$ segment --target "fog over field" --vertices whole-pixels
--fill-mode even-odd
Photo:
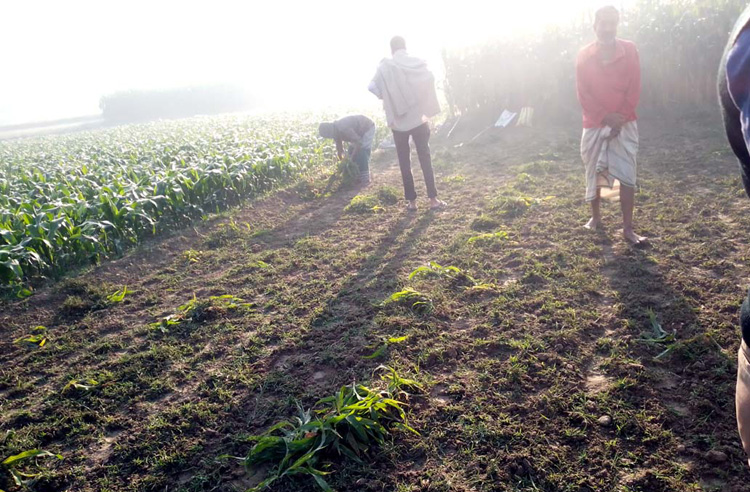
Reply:
[[[315,2],[291,1],[268,2],[196,1],[90,1],[64,2],[38,0],[0,3],[0,35],[6,76],[0,78],[0,125],[70,117],[99,113],[99,97],[116,91],[172,88],[211,84],[235,84],[246,88],[264,107],[317,108],[333,105],[374,107],[378,104],[365,89],[379,60],[388,55],[388,40],[397,33],[406,37],[411,51],[429,59],[438,74],[442,73],[440,52],[443,47],[465,45],[587,15],[596,3],[589,0],[512,2],[505,0],[491,3],[474,0],[462,3],[424,0],[404,2],[389,0],[371,5],[341,1]]]

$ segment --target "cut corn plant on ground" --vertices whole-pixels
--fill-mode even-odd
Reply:
[[[31,334],[20,337],[13,341],[16,344],[21,344],[33,346],[40,348],[44,347],[48,340],[46,334],[47,328],[43,326],[36,326],[31,332]]]
[[[448,279],[451,283],[462,286],[469,287],[477,285],[477,281],[473,278],[457,267],[453,266],[443,266],[433,261],[426,266],[419,267],[410,273],[408,278],[410,280],[419,275],[436,275],[440,277]]]
[[[251,490],[255,492],[263,490],[280,479],[297,475],[310,476],[323,491],[333,490],[323,478],[331,472],[319,468],[329,468],[324,459],[345,458],[360,463],[368,456],[373,447],[384,443],[387,436],[397,429],[420,434],[408,425],[405,411],[408,394],[405,389],[420,389],[415,381],[403,378],[392,368],[381,366],[375,372],[384,372],[380,379],[387,383],[386,388],[378,389],[354,383],[342,387],[335,395],[321,399],[309,410],[299,409],[299,414],[294,420],[277,423],[261,435],[249,437],[248,441],[255,443],[244,461],[246,467],[252,468],[267,464],[271,465],[269,476]]]
[[[211,296],[207,299],[199,299],[195,296],[189,301],[177,308],[177,313],[169,315],[155,322],[149,324],[149,327],[156,329],[166,333],[170,327],[178,325],[184,322],[201,323],[218,316],[225,311],[252,307],[252,303],[247,303],[236,296],[229,294],[218,296]]]
[[[107,296],[107,300],[111,303],[116,303],[123,302],[126,296],[132,292],[128,290],[126,286],[122,288]]]
[[[100,384],[97,381],[93,379],[82,380],[72,380],[68,382],[62,390],[61,393],[67,393],[79,390],[82,391],[88,391]]]
[[[406,307],[416,313],[423,314],[427,313],[433,309],[434,305],[431,299],[426,295],[410,287],[408,287],[400,291],[394,293],[387,299],[380,304],[384,307],[394,305]]]
[[[375,359],[384,356],[387,352],[389,347],[393,345],[403,343],[408,339],[408,334],[407,336],[395,337],[384,337],[382,341],[374,345],[367,348],[376,350],[371,354],[363,357],[363,358],[368,359]]]
[[[498,232],[485,233],[470,237],[467,241],[468,244],[486,244],[500,241],[508,239],[508,233],[505,231],[496,231]]]
[[[7,473],[12,477],[13,481],[16,486],[26,488],[33,487],[36,478],[42,473],[40,472],[21,471],[40,467],[39,460],[43,458],[56,458],[61,461],[64,457],[59,454],[55,454],[48,451],[34,449],[22,452],[16,455],[10,456],[3,460],[0,464]],[[33,461],[33,466],[30,465],[26,466],[26,463]]]
[[[650,337],[642,338],[641,341],[653,344],[661,344],[666,347],[661,353],[653,358],[657,360],[666,356],[673,348],[676,341],[676,331],[669,333],[666,332],[658,321],[656,313],[652,310],[648,310],[647,313],[652,332]]]

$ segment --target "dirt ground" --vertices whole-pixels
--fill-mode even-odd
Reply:
[[[244,456],[250,447],[244,438],[288,417],[355,380],[369,382],[376,366],[383,363],[424,384],[425,392],[410,396],[409,422],[421,435],[398,433],[364,465],[333,458],[328,481],[337,490],[380,491],[750,491],[750,473],[738,439],[733,405],[739,306],[750,281],[747,240],[750,229],[750,201],[742,191],[736,165],[716,121],[641,122],[637,231],[651,238],[651,247],[634,249],[620,239],[618,203],[604,203],[605,231],[592,234],[581,227],[587,220],[577,128],[496,130],[468,143],[470,134],[432,141],[438,187],[449,208],[428,212],[418,165],[414,164],[422,210],[406,213],[403,202],[357,213],[344,210],[354,196],[401,185],[393,150],[374,154],[374,184],[366,190],[348,189],[322,197],[323,175],[177,233],[153,240],[125,256],[39,290],[30,299],[0,305],[0,459],[35,447],[64,455],[64,460],[39,460],[37,491],[241,491],[259,481],[236,461],[216,459],[221,455]],[[150,326],[188,302],[229,293],[251,304],[240,309],[213,309],[201,320],[160,329]],[[463,288],[438,277],[407,277],[414,269],[431,261],[459,268],[482,284],[479,288]],[[402,287],[411,287],[429,296],[435,309],[422,314],[378,304]],[[41,349],[12,343],[41,324],[49,341]],[[375,360],[364,358],[384,336],[409,336]],[[311,480],[280,481],[273,490],[315,490]],[[133,292],[121,303],[102,303],[102,299],[124,285]],[[652,319],[676,339],[672,342],[653,343]],[[97,381],[90,389],[64,389],[69,382]],[[0,468],[0,489],[16,490]]]

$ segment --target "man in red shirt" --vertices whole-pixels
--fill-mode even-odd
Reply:
[[[633,216],[635,196],[637,156],[639,140],[636,111],[640,96],[641,80],[639,57],[634,43],[616,38],[620,14],[615,7],[609,6],[596,11],[594,29],[598,39],[579,51],[576,65],[577,83],[577,95],[583,111],[583,135],[581,145],[581,153],[586,169],[586,199],[592,205],[592,217],[585,227],[594,230],[601,226],[600,201],[600,187],[614,188],[615,180],[620,182],[620,198],[623,217],[623,234],[626,240],[635,245],[643,244],[647,239],[634,233]]]

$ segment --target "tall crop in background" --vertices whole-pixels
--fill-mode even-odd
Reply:
[[[329,146],[316,137],[316,122],[275,118],[221,117],[127,127],[106,131],[16,142],[0,143],[0,287],[17,286],[28,277],[59,272],[66,267],[121,252],[144,237],[188,222],[279,186],[325,162],[331,154]]]
[[[461,114],[491,114],[497,116],[504,108],[517,109],[523,106],[535,107],[546,117],[566,117],[579,114],[575,93],[575,59],[579,48],[594,40],[592,12],[587,12],[577,21],[564,26],[551,27],[540,33],[500,40],[466,49],[444,51],[443,56],[446,69],[446,93],[453,112]],[[621,37],[635,41],[640,51],[643,76],[642,109],[664,112],[688,111],[713,107],[716,99],[716,77],[717,69],[728,34],[746,3],[739,0],[639,0],[631,7],[622,9]]]

